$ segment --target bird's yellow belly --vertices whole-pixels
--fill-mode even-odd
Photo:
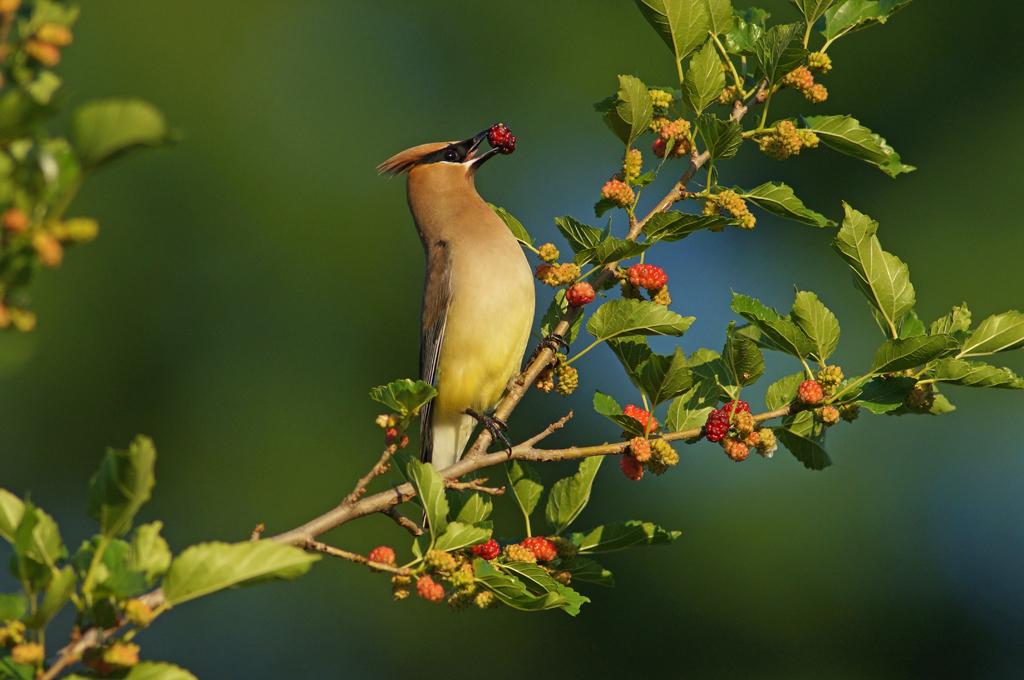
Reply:
[[[482,284],[471,288],[452,284],[456,292],[450,303],[439,359],[435,408],[444,413],[458,413],[470,408],[480,411],[487,411],[496,404],[511,377],[519,371],[529,337],[534,315],[534,286],[529,265],[520,251],[499,259],[481,258],[469,267],[456,268],[455,272],[471,275]]]

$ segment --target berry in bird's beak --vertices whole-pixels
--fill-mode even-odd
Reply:
[[[491,147],[503,154],[510,154],[514,152],[516,145],[516,138],[504,123],[498,123],[489,128],[487,138]]]

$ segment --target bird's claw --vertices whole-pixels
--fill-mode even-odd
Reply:
[[[509,455],[512,456],[512,445],[510,441],[504,433],[508,428],[508,424],[504,421],[496,417],[483,414],[468,407],[464,412],[478,421],[490,434],[493,440],[500,441]]]
[[[562,348],[569,350],[570,344],[562,336],[555,334],[550,334],[541,341],[541,347],[546,347],[557,353]]]

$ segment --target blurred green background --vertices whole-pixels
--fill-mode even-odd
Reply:
[[[664,46],[628,1],[412,2],[185,0],[173,3],[109,1],[87,4],[64,68],[71,100],[135,93],[158,104],[185,136],[177,148],[128,158],[89,183],[71,212],[99,218],[102,238],[42,277],[34,291],[41,324],[32,337],[0,337],[0,485],[30,496],[57,517],[71,546],[92,530],[84,512],[85,483],[106,445],[124,446],[137,431],[153,435],[160,451],[157,492],[141,518],[163,519],[173,548],[209,539],[242,540],[259,520],[280,531],[331,507],[374,458],[380,442],[366,388],[416,371],[421,254],[398,181],[377,177],[373,166],[397,150],[417,143],[464,137],[501,119],[521,140],[516,155],[489,164],[478,180],[482,195],[519,215],[539,240],[556,240],[551,217],[568,213],[587,220],[602,182],[615,170],[618,146],[590,105],[614,90],[616,73],[635,73],[651,83],[671,83],[674,68]],[[563,614],[450,613],[420,601],[392,605],[386,580],[344,563],[324,562],[302,581],[231,592],[181,607],[141,637],[144,657],[176,661],[204,678],[377,677],[407,672],[426,677],[631,675],[785,677],[1020,676],[1024,611],[1020,394],[950,388],[958,413],[942,418],[864,418],[829,438],[835,466],[812,474],[787,454],[738,466],[707,444],[686,450],[674,473],[633,486],[607,463],[582,525],[635,516],[685,531],[677,544],[608,558],[619,582],[573,620]],[[749,149],[722,169],[724,182],[750,186],[767,179],[786,180],[809,205],[836,217],[842,198],[881,221],[882,244],[909,262],[923,317],[930,320],[965,299],[979,318],[1022,304],[1018,202],[1024,107],[1018,34],[1024,6],[1000,2],[943,3],[918,2],[887,25],[839,41],[825,113],[852,113],[888,139],[919,172],[896,179],[823,149],[780,165]],[[654,257],[669,268],[677,310],[699,317],[683,346],[721,346],[731,288],[788,308],[794,285],[817,291],[844,324],[840,360],[853,370],[866,366],[878,339],[870,314],[829,245],[831,234],[763,217],[754,233],[699,234]],[[610,353],[601,350],[584,361],[577,420],[562,441],[595,442],[616,437],[615,429],[585,412],[594,388],[633,398]],[[328,540],[361,551],[383,541],[404,547],[408,538],[385,519],[370,519],[335,532]],[[562,398],[534,393],[515,418],[513,435],[525,436],[568,407]],[[796,18],[788,3],[770,2],[776,18]],[[769,379],[795,369],[771,356]],[[1002,356],[1019,373],[1024,367],[1020,354]]]

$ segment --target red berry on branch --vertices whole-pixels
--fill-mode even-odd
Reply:
[[[392,565],[396,564],[396,556],[395,552],[391,547],[385,546],[379,546],[370,551],[368,558],[371,562],[375,562],[383,564]]]
[[[664,270],[658,266],[650,264],[634,264],[627,271],[630,283],[637,288],[643,288],[649,291],[656,291],[664,287],[668,281],[668,277]]]
[[[648,411],[634,405],[630,404],[623,409],[623,414],[632,418],[638,422],[645,432],[652,432],[656,431],[658,427],[658,423]]]
[[[721,442],[728,434],[730,426],[730,422],[728,414],[722,410],[714,410],[708,416],[704,428],[705,437],[711,442]]]
[[[525,538],[520,544],[530,550],[536,557],[538,562],[546,562],[555,559],[558,555],[555,544],[547,538],[538,536]]]
[[[500,545],[495,539],[491,538],[485,543],[472,546],[471,551],[474,556],[479,557],[485,560],[492,560],[498,557],[501,551]]]
[[[820,403],[824,397],[824,390],[820,383],[815,380],[808,379],[802,382],[798,388],[797,396],[800,402],[807,405],[815,405]]]
[[[516,138],[511,132],[509,128],[502,123],[499,123],[492,126],[488,132],[488,141],[491,146],[503,154],[510,154],[514,152],[516,145]]]
[[[749,404],[747,402],[740,400],[734,400],[725,403],[720,409],[726,416],[731,418],[734,414],[743,412],[747,413],[751,412]]]
[[[642,465],[638,460],[628,453],[625,453],[620,456],[620,468],[627,479],[634,481],[640,481],[645,473]]]
[[[586,282],[578,282],[569,288],[566,293],[566,299],[569,304],[574,307],[581,307],[594,301],[596,294],[594,289],[590,283]]]

